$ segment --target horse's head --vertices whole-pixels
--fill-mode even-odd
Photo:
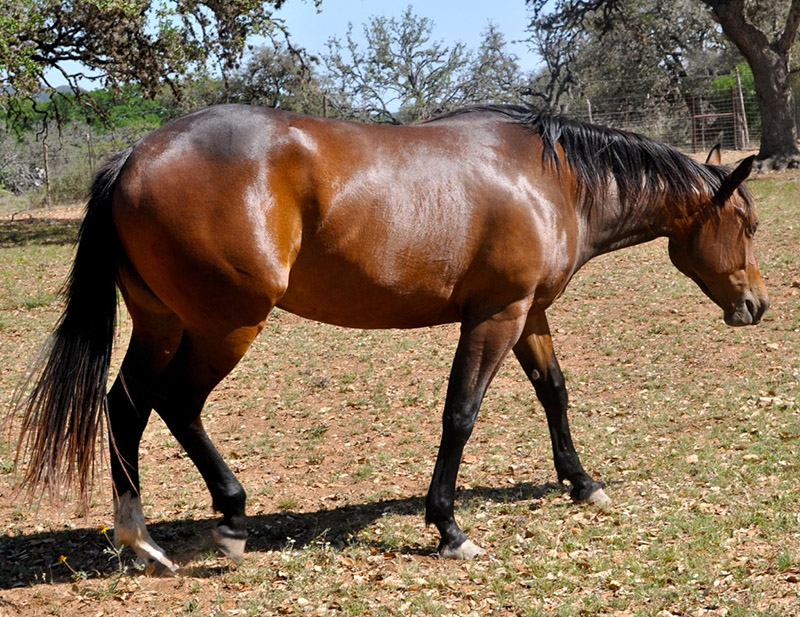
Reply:
[[[753,246],[753,237],[758,225],[749,195],[741,185],[751,170],[754,157],[747,158],[732,172],[725,175],[709,203],[702,204],[697,215],[691,217],[670,237],[669,254],[674,265],[698,284],[702,291],[723,309],[725,321],[730,326],[753,325],[759,323],[769,304],[767,292],[756,261]],[[719,165],[719,150],[715,148],[705,163]]]

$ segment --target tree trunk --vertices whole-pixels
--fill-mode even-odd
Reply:
[[[769,48],[748,58],[753,74],[761,118],[762,129],[760,149],[757,160],[762,162],[762,166],[768,165],[773,168],[797,167],[800,163],[800,152],[797,145],[798,136],[788,69],[788,55],[781,57]]]
[[[756,161],[760,168],[782,169],[788,167],[800,167],[800,151],[797,145],[798,134],[794,113],[789,76],[789,64],[791,47],[800,24],[800,0],[792,0],[783,33],[776,41],[770,41],[764,33],[747,20],[744,7],[745,0],[703,0],[722,27],[723,31],[742,53],[752,69],[762,122],[762,134],[760,151]]]

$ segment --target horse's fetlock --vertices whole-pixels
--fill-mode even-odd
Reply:
[[[220,521],[215,528],[216,533],[224,537],[235,539],[245,539],[249,536],[242,516],[240,521],[240,517],[233,517],[228,521]]]
[[[228,495],[228,499],[230,502],[235,504],[243,509],[245,505],[247,497],[246,492],[242,486],[237,483],[237,485]]]
[[[213,498],[213,506],[214,510],[226,515],[235,515],[244,512],[247,497],[246,492],[238,481],[220,486],[218,492],[216,492]]]
[[[586,484],[580,484],[574,485],[574,487],[570,494],[571,497],[575,503],[583,503],[589,501],[592,496],[598,491],[602,490],[604,486],[600,483],[593,480]]]

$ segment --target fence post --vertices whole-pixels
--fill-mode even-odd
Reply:
[[[87,142],[90,173],[93,178],[95,170],[94,144],[93,143],[92,132],[87,132],[85,136]]]
[[[739,110],[741,114],[740,121],[741,119],[740,126],[742,130],[742,140],[743,148],[748,149],[750,146],[749,130],[744,102],[740,73],[737,65],[736,70],[738,93]]]
[[[43,148],[44,170],[45,174],[46,194],[46,207],[51,209],[52,205],[51,188],[49,166],[49,159],[48,144],[43,139]]]
[[[731,97],[731,112],[733,140],[733,144],[734,150],[741,150],[741,141],[737,119],[737,111],[738,103],[736,98],[735,87],[731,87],[730,91]]]

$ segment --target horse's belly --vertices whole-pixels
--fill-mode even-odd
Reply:
[[[289,286],[277,305],[280,308],[309,319],[346,327],[361,328],[415,328],[459,321],[459,312],[446,285],[429,283],[423,280],[408,280],[387,282],[377,281],[345,268],[338,271],[327,271],[322,268],[310,273],[301,268],[294,268],[289,278]]]

